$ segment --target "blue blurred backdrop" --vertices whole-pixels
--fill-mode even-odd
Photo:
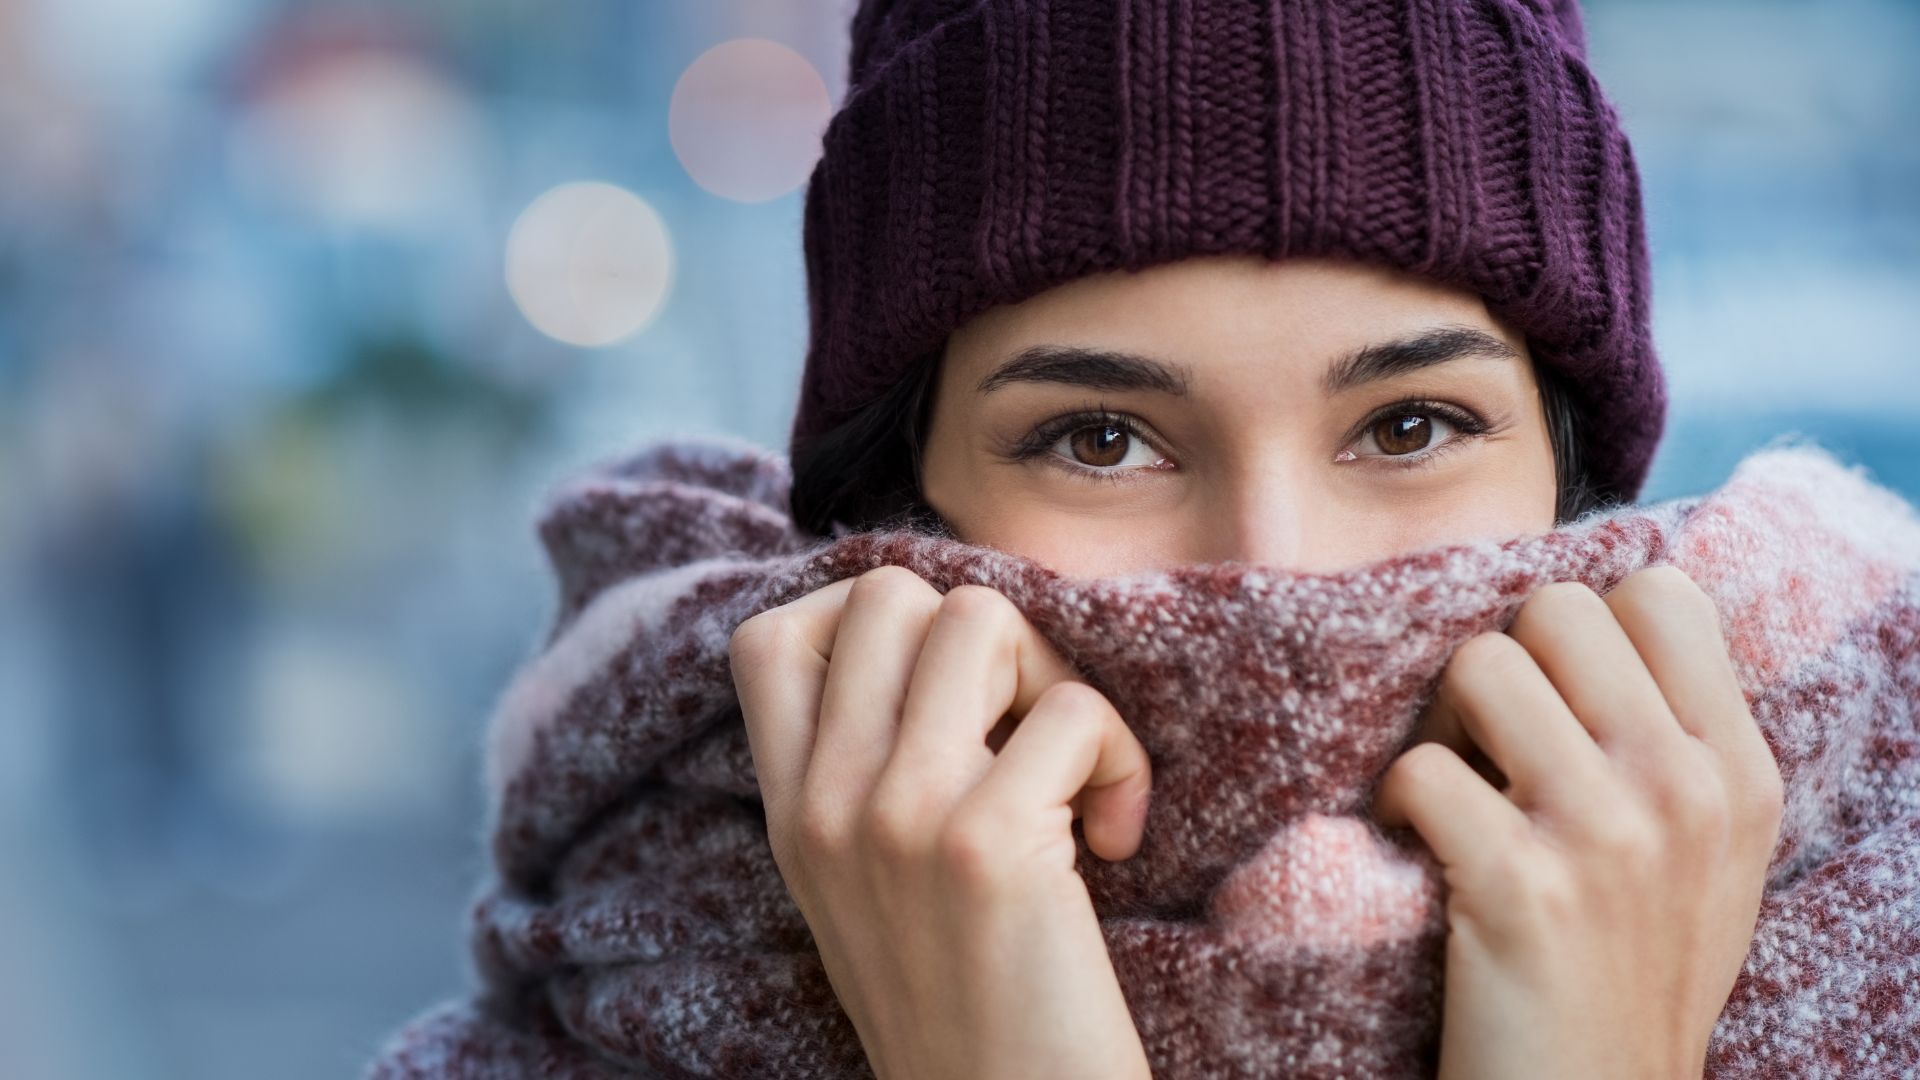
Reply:
[[[478,735],[495,696],[543,627],[551,598],[530,515],[544,486],[587,460],[668,431],[724,431],[783,447],[806,340],[799,195],[828,112],[843,94],[846,0],[450,0],[412,5],[283,0],[0,0],[0,958],[0,1075],[17,1080],[293,1080],[354,1075],[384,1035],[467,980],[461,916],[481,865]],[[1920,6],[1888,0],[1590,0],[1591,61],[1624,117],[1646,180],[1658,337],[1675,405],[1645,499],[1705,490],[1768,436],[1800,430],[1920,499]]]

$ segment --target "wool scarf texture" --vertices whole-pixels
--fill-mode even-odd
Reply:
[[[1078,861],[1155,1076],[1168,1080],[1231,1077],[1431,1077],[1437,1069],[1446,929],[1441,868],[1411,830],[1381,828],[1367,812],[1379,777],[1405,747],[1452,651],[1473,635],[1503,629],[1535,589],[1569,579],[1603,594],[1641,567],[1673,563],[1714,599],[1738,679],[1785,780],[1785,810],[1749,954],[1710,1038],[1707,1077],[1914,1077],[1920,1068],[1920,520],[1911,504],[1817,444],[1790,436],[1750,451],[1715,490],[1655,503],[1609,507],[1536,534],[1435,546],[1324,574],[1232,561],[1075,579],[1017,555],[906,527],[819,537],[796,530],[787,510],[786,457],[725,436],[672,436],[603,460],[547,491],[537,524],[559,593],[546,635],[500,697],[487,737],[490,863],[468,912],[467,937],[478,985],[395,1031],[367,1067],[369,1078],[861,1077],[873,1075],[774,862],[729,662],[730,633],[747,617],[885,563],[905,566],[942,591],[966,582],[995,587],[1115,706],[1151,756],[1154,792],[1139,853],[1116,863],[1091,854],[1075,821]]]

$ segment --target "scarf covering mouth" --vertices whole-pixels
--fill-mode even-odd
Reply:
[[[748,1078],[873,1076],[772,857],[729,660],[730,633],[747,617],[885,563],[906,566],[940,590],[975,582],[998,589],[1124,717],[1152,759],[1153,795],[1139,853],[1118,863],[1091,854],[1075,821],[1078,861],[1154,1074],[1163,1080],[1233,1077],[1432,1077],[1437,1069],[1446,927],[1441,867],[1410,829],[1384,830],[1368,813],[1379,778],[1407,745],[1453,649],[1480,632],[1503,630],[1529,594],[1554,580],[1580,581],[1602,595],[1639,568],[1671,562],[1714,599],[1741,688],[1782,772],[1786,805],[1751,948],[1710,1039],[1706,1077],[1914,1077],[1920,1066],[1920,521],[1911,505],[1814,443],[1782,439],[1747,454],[1721,486],[1704,494],[1602,510],[1538,534],[1429,547],[1328,574],[1227,561],[1089,579],[1068,577],[1017,555],[905,528],[817,537],[798,530],[785,510],[791,477],[785,457],[727,437],[665,438],[589,468],[549,492],[538,521],[560,594],[550,631],[501,696],[487,737],[490,865],[467,916],[476,987],[395,1031],[369,1065],[369,1078]]]

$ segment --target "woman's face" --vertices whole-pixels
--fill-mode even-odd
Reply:
[[[1443,542],[1544,531],[1555,524],[1556,484],[1548,428],[1524,338],[1493,318],[1479,295],[1395,269],[1345,260],[1210,256],[1076,279],[1017,304],[988,310],[953,332],[940,365],[922,467],[922,494],[961,539],[1023,555],[1071,576],[1096,576],[1191,563],[1236,560],[1320,573]]]

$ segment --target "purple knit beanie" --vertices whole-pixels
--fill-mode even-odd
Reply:
[[[1618,118],[1585,62],[1585,34],[1576,0],[863,0],[853,17],[848,88],[806,189],[804,229],[811,335],[789,452],[885,392],[916,364],[937,360],[949,333],[976,314],[1090,273],[1143,267],[1196,254],[1335,255],[1387,264],[1479,292],[1492,312],[1526,334],[1536,360],[1563,374],[1581,414],[1585,462],[1602,496],[1636,499],[1664,425],[1667,393],[1650,335],[1649,272],[1638,171]]]

